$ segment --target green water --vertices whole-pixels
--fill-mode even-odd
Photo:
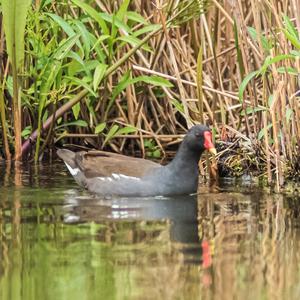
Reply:
[[[300,299],[300,197],[270,194],[250,185],[241,186],[223,183],[222,192],[211,191],[203,187],[198,196],[167,198],[102,199],[79,189],[62,164],[50,166],[23,167],[18,170],[0,164],[0,300],[95,299],[285,299]]]

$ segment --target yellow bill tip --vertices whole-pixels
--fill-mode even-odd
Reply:
[[[217,152],[215,148],[211,148],[207,150],[209,151],[209,152],[214,155],[217,155]]]

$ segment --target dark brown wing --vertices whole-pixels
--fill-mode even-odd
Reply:
[[[75,160],[76,164],[84,174],[87,178],[98,177],[110,177],[113,173],[118,174],[122,174],[128,176],[141,177],[149,172],[154,169],[160,167],[160,165],[151,161],[139,158],[135,158],[113,153],[102,151],[90,151],[88,152],[77,152],[75,156]]]

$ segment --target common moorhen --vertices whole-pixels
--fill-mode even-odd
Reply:
[[[203,125],[195,125],[189,130],[184,138],[174,159],[168,164],[164,166],[151,161],[139,158],[135,158],[113,153],[102,151],[83,151],[75,153],[69,150],[61,149],[57,151],[58,156],[64,161],[67,167],[77,183],[92,192],[106,196],[116,195],[125,196],[147,196],[189,194],[197,191],[198,179],[198,164],[200,157],[204,150],[208,150],[212,153],[217,154],[212,141],[212,137],[210,129]]]

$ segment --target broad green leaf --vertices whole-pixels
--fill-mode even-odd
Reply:
[[[127,11],[129,3],[130,3],[130,0],[123,0],[122,4],[120,6],[119,10],[117,12],[116,16],[118,19],[123,21],[124,19],[124,17]]]
[[[291,50],[290,54],[291,54],[295,56],[300,57],[300,51],[292,50]]]
[[[281,54],[283,55],[278,55],[272,58],[269,55],[265,60],[263,66],[260,68],[259,73],[263,75],[264,74],[265,74],[269,66],[280,61],[287,59],[295,59],[294,55],[288,54]]]
[[[43,0],[45,1],[41,1],[40,6],[40,10],[44,8],[48,5],[52,3],[52,0]]]
[[[78,55],[79,54],[73,51],[71,51],[64,57],[69,58],[70,58],[76,61],[82,66],[84,70],[88,70],[85,67],[85,63],[82,58]]]
[[[110,129],[108,133],[107,134],[102,146],[103,146],[111,139],[115,136],[117,131],[118,131],[119,127],[118,125],[113,125]]]
[[[131,126],[128,126],[124,127],[120,129],[117,131],[116,135],[120,135],[132,133],[137,131],[137,128]]]
[[[241,117],[242,116],[254,113],[261,111],[267,110],[265,109],[267,108],[257,107],[247,107],[245,112],[245,110],[244,109],[241,113]]]
[[[61,62],[57,61],[49,60],[41,74],[40,81],[41,79],[40,92],[39,102],[38,115],[39,115],[38,120],[40,121],[41,115],[42,117],[42,112],[45,106],[47,97],[51,91],[53,85],[57,75],[61,67]]]
[[[122,77],[120,81],[114,89],[113,89],[110,101],[109,102],[106,109],[106,115],[107,115],[111,108],[115,100],[120,93],[131,83],[130,72],[131,71],[127,71]]]
[[[19,69],[23,61],[24,55],[24,37],[26,21],[27,13],[29,8],[32,1],[28,0],[2,0],[2,7],[3,23],[6,40],[6,45],[8,54],[11,60],[15,60],[16,67]]]
[[[61,17],[55,14],[49,13],[45,13],[45,15],[50,16],[63,30],[68,36],[69,37],[74,36],[76,34],[72,27]]]
[[[148,24],[148,23],[143,16],[142,17],[139,13],[132,11],[128,11],[126,14],[126,16],[129,20],[134,21],[140,24]]]
[[[123,76],[117,86],[113,89],[112,93],[112,97],[110,97],[114,100],[131,82],[130,73],[130,71],[127,71]]]
[[[72,83],[73,83],[86,89],[95,97],[97,97],[97,96],[90,86],[89,84],[82,80],[78,78],[69,76],[65,76],[66,79],[70,79]]]
[[[85,26],[83,22],[77,20],[73,20],[74,24],[76,25],[77,29],[80,33],[80,34],[82,41],[83,46],[86,59],[87,58],[89,58],[89,54],[90,56],[92,42],[90,38],[90,34],[86,27]]]
[[[67,39],[62,41],[59,45],[55,52],[54,51],[53,57],[57,60],[61,60],[65,58],[69,53],[72,48],[78,40],[79,38],[79,34],[77,34]]]
[[[160,158],[161,156],[161,151],[158,149],[156,149],[156,150],[152,152],[152,157],[155,158]]]
[[[263,50],[269,51],[272,47],[272,45],[265,36],[261,35],[260,38],[261,43],[263,48],[265,49]],[[258,41],[258,35],[255,28],[249,26],[248,28],[247,26],[247,29],[252,38],[256,41]]]
[[[80,109],[80,104],[79,102],[72,107],[73,114],[75,119],[77,120],[79,115]]]
[[[98,124],[95,129],[95,134],[98,134],[102,132],[106,127],[106,122],[105,122]]]
[[[258,40],[257,35],[256,29],[252,27],[248,26],[247,29],[251,37],[256,41]]]
[[[287,30],[286,29],[282,29],[283,32],[285,36],[293,45],[293,46],[299,50],[300,50],[300,43],[299,39],[292,34]]]
[[[141,42],[141,40],[134,36],[122,36],[117,39],[125,42],[128,43],[134,47],[140,44]],[[141,48],[145,50],[145,51],[152,52],[152,50],[148,45],[144,44]]]
[[[71,0],[74,4],[81,8],[92,18],[98,23],[102,30],[103,34],[108,35],[109,35],[109,30],[101,14],[98,12],[92,7],[86,3],[80,0]]]
[[[299,34],[297,30],[290,19],[289,18],[288,16],[284,15],[283,14],[284,24],[287,31],[297,39],[299,39]]]
[[[238,31],[236,20],[234,20],[234,28],[233,26],[234,32],[234,38],[235,46],[237,53],[237,60],[241,76],[243,78],[245,73],[245,69],[241,50],[239,46]]]
[[[277,71],[280,73],[284,73],[283,74],[287,73],[291,75],[298,76],[299,72],[296,68],[290,67],[280,67],[276,69],[278,70]]]
[[[63,124],[56,127],[56,129],[59,129],[65,127],[72,126],[87,127],[88,125],[86,121],[82,120],[76,120],[76,121],[65,123],[63,123]]]
[[[123,30],[128,33],[132,32],[131,31],[131,28],[128,26],[120,19],[115,15],[110,15],[106,13],[102,12],[100,13],[99,13],[102,18],[109,23],[113,24],[118,28]]]
[[[273,127],[272,123],[268,124],[265,131],[265,128],[263,128],[259,131],[258,136],[258,140],[261,140],[264,136],[266,134],[266,130],[268,130]]]
[[[171,83],[166,79],[162,78],[163,77],[152,75],[154,76],[140,76],[136,77],[131,80],[131,83],[143,82],[149,84],[157,86],[166,87],[173,87],[173,84]]]
[[[21,134],[21,136],[25,139],[27,139],[30,135],[32,131],[32,127],[30,126],[25,127],[22,131]]]
[[[260,71],[254,71],[250,73],[243,79],[243,80],[239,88],[239,98],[240,102],[243,102],[243,94],[248,84],[259,72]]]
[[[286,120],[288,124],[291,120],[291,118],[293,114],[293,109],[289,108],[287,108],[286,113]]]
[[[103,45],[99,45],[100,41],[99,41],[102,37],[102,36],[108,39],[108,41],[110,40],[110,36],[104,35],[100,36],[99,40],[97,42],[97,38],[94,35],[90,34],[89,36],[91,43],[93,46],[91,50],[91,52],[94,51],[96,52],[96,56],[94,57],[97,61],[105,64],[107,62],[107,58],[108,54],[104,49],[106,47],[106,43]]]
[[[108,40],[109,50],[109,56],[112,57],[114,56],[114,52],[115,48],[114,49],[114,44],[116,40],[116,37],[118,33],[118,29],[116,25],[116,22],[118,19],[114,13],[112,16],[111,28],[110,39]]]
[[[95,71],[93,79],[93,85],[94,91],[96,91],[99,85],[102,80],[104,75],[107,68],[107,65],[103,64],[98,64],[95,70]]]
[[[130,78],[130,73],[128,70],[123,76],[121,80],[117,86],[114,89],[112,93],[111,99],[107,107],[106,111],[109,112],[109,111],[118,95],[125,89],[128,85],[137,83],[138,82],[143,82],[145,83],[163,87],[172,87],[173,85],[167,80],[158,76],[139,76],[134,78]]]
[[[145,33],[155,31],[162,27],[161,26],[160,24],[152,24],[145,26],[140,29],[133,32],[133,36],[136,36],[137,37]]]
[[[173,99],[172,98],[171,102],[177,110],[178,111],[183,114],[184,114],[184,109],[183,104],[178,101],[179,100]]]
[[[98,44],[106,40],[106,39],[110,38],[110,35],[101,35],[94,44],[91,50],[92,52],[98,45]]]
[[[274,96],[275,95],[271,94],[268,99],[268,103],[269,109],[271,107],[274,100]]]
[[[89,112],[93,117],[94,119],[96,116],[96,114],[94,108],[92,99],[90,97],[86,97],[85,100],[86,105],[89,111]],[[93,123],[93,119],[91,119],[91,125],[89,126],[93,127],[94,126]]]

